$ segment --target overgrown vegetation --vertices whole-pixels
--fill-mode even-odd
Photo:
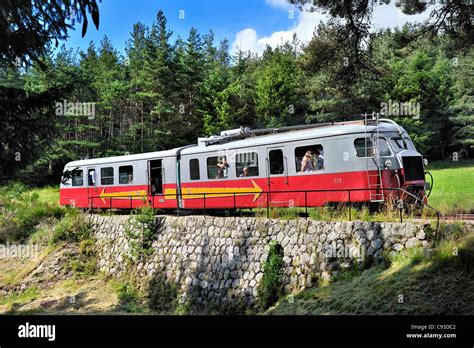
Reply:
[[[119,280],[111,280],[111,284],[116,293],[120,304],[120,308],[126,312],[133,313],[139,312],[143,312],[143,308],[140,294],[139,293],[135,286],[131,281]]]
[[[468,314],[474,314],[474,294],[471,290],[474,286],[474,233],[466,236],[444,240],[434,249],[413,248],[393,255],[384,254],[386,262],[362,271],[336,277],[329,282],[313,288],[305,290],[295,295],[291,303],[286,299],[282,300],[273,308],[268,311],[269,314],[309,314],[313,315],[332,314]]]
[[[132,257],[143,260],[153,253],[152,244],[156,237],[160,222],[156,217],[155,210],[149,206],[143,206],[145,207],[138,208],[132,211],[133,218],[131,220],[125,231],[126,236],[130,239],[131,253]]]
[[[97,262],[95,250],[94,245],[94,240],[89,238],[79,241],[78,254],[72,256],[67,266],[70,269],[78,276],[87,277],[93,276],[97,271]]]
[[[261,309],[264,310],[268,308],[278,300],[282,293],[282,280],[283,275],[282,271],[283,261],[283,249],[281,245],[275,241],[273,241],[270,246],[267,259],[263,265],[263,276],[258,291],[258,304]]]
[[[150,308],[156,311],[161,312],[167,313],[174,312],[178,307],[178,285],[168,282],[163,275],[158,274],[153,277],[149,284],[148,295],[148,304]]]
[[[91,228],[90,224],[86,221],[83,215],[74,210],[70,210],[62,220],[55,227],[51,242],[56,243],[63,241],[78,243],[85,240],[89,239],[91,236]]]
[[[20,183],[14,183],[7,186],[0,188],[0,195],[3,205],[3,214],[0,214],[0,243],[11,242],[20,242],[24,241],[31,235],[37,231],[37,226],[42,222],[51,218],[57,220],[62,218],[66,213],[67,209],[51,203],[41,201],[37,192],[31,192],[30,188]]]
[[[16,306],[30,302],[36,298],[37,298],[41,291],[36,287],[30,287],[19,293],[13,293],[7,296],[3,297],[0,296],[0,305],[6,305],[8,310],[10,311],[14,310]]]

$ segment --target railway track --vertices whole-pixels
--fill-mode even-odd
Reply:
[[[441,219],[444,220],[465,220],[474,221],[474,214],[450,214],[452,215],[447,215],[441,216]]]

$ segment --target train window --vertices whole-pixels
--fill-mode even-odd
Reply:
[[[258,154],[255,152],[250,152],[248,153],[242,153],[236,154],[235,160],[236,170],[236,176],[238,177],[259,176],[258,159]]]
[[[132,165],[129,165],[125,166],[120,166],[119,169],[119,184],[132,184],[133,182],[133,167]],[[113,178],[113,172],[112,174],[112,180]]]
[[[319,145],[308,145],[300,147],[295,148],[295,158],[296,172],[308,172],[318,170],[324,170],[324,153],[322,145],[318,144]]]
[[[223,179],[228,177],[228,172],[229,164],[227,161],[226,156],[219,156],[217,157],[211,157],[207,158],[207,167],[208,179]]]
[[[378,147],[379,155],[382,156],[391,156],[392,154],[387,142],[384,138],[379,138],[378,143]]]
[[[283,174],[284,172],[284,164],[283,151],[279,149],[275,149],[277,150],[271,150],[269,153],[270,175],[274,175]]]
[[[359,157],[369,157],[373,156],[374,151],[373,150],[373,144],[370,138],[358,138],[354,140],[354,144],[356,152],[356,156]]]
[[[200,172],[199,163],[199,159],[192,159],[189,161],[190,175],[190,180],[199,180],[200,178]]]
[[[89,169],[88,172],[88,185],[91,186],[95,186],[96,182],[96,174],[95,169]]]
[[[413,143],[409,137],[408,136],[404,136],[403,139],[404,139],[408,150],[415,150],[414,144]]]
[[[113,185],[114,183],[114,168],[112,167],[107,167],[105,168],[101,168],[101,185]]]
[[[71,178],[72,176],[72,186],[83,186],[84,182],[83,177],[83,171],[81,170],[73,170],[72,173]]]
[[[414,146],[410,139],[407,137],[402,137],[404,138],[399,137],[395,137],[390,139],[390,142],[392,146],[396,152],[403,150],[409,149],[410,150],[414,150]]]
[[[404,140],[400,137],[394,137],[396,138],[391,138],[390,143],[391,141],[392,146],[396,152],[406,149],[407,149],[407,145]]]

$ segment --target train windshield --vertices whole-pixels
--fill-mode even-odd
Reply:
[[[413,144],[409,138],[407,137],[392,137],[390,141],[393,148],[396,152],[398,152],[404,150],[414,150],[414,148]]]

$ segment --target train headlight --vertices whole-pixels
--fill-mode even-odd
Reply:
[[[428,161],[425,157],[423,160],[423,162],[424,166],[428,166]]]
[[[392,165],[392,161],[389,159],[387,159],[384,163],[384,165],[386,168],[390,168]]]

